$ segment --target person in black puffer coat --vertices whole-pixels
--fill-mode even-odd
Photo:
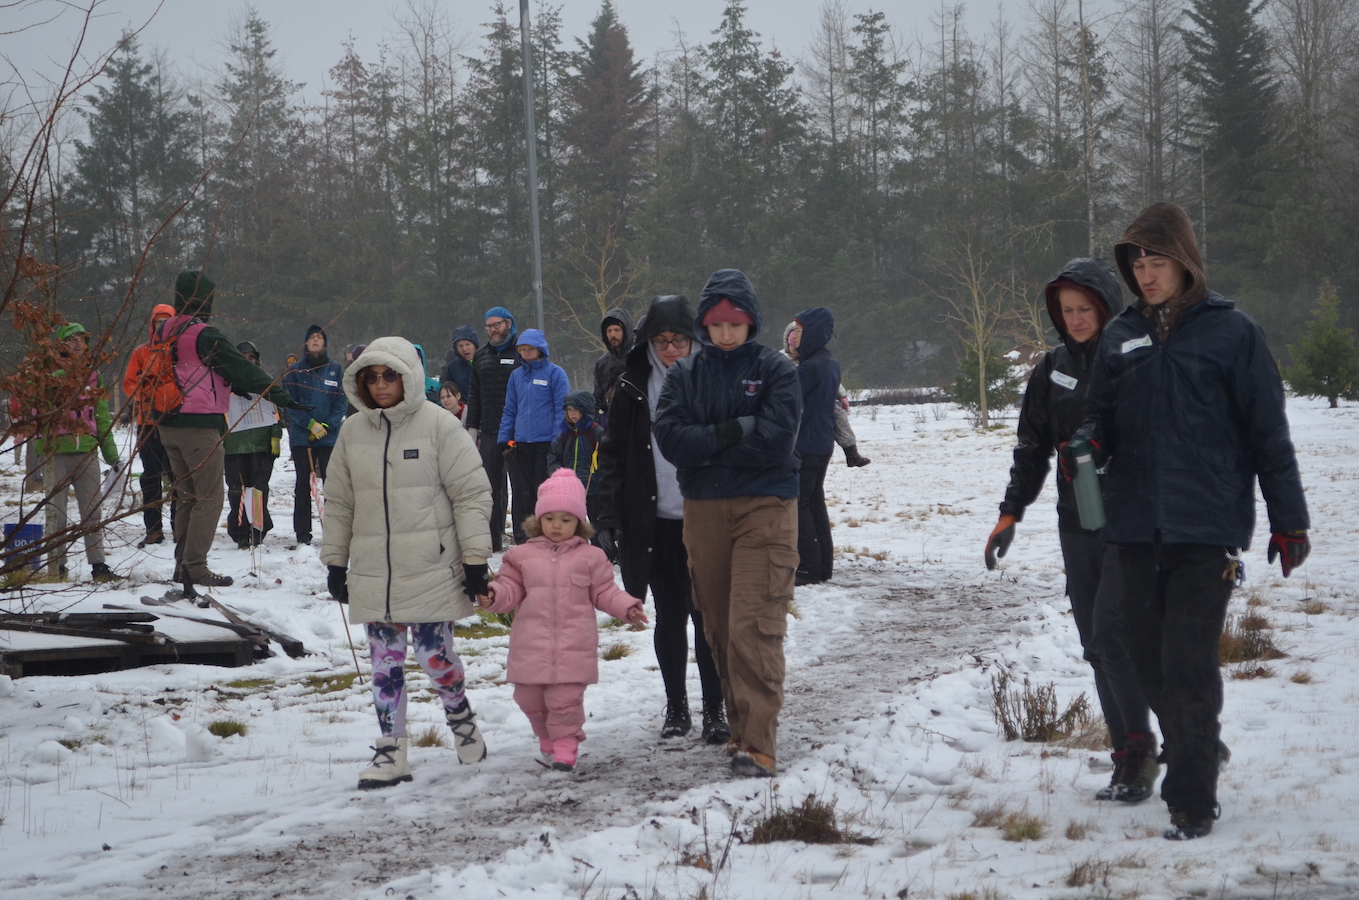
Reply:
[[[476,351],[479,347],[479,340],[475,328],[470,325],[462,325],[455,329],[452,335],[452,345],[445,355],[446,362],[442,374],[441,381],[456,383],[462,396],[467,397],[469,393],[472,370],[472,361]]]
[[[731,736],[725,717],[721,680],[704,632],[703,616],[695,607],[683,531],[685,506],[674,465],[661,454],[652,434],[653,415],[667,371],[691,352],[695,315],[685,296],[658,296],[650,305],[622,375],[618,378],[603,439],[599,447],[599,468],[593,482],[598,486],[595,521],[601,546],[620,564],[625,589],[636,598],[645,598],[649,586],[656,608],[654,647],[666,692],[667,705],[660,737],[681,737],[692,728],[686,683],[689,653],[688,621],[694,621],[694,652],[702,689],[702,738],[709,744],[724,744]]]
[[[508,498],[507,471],[504,458],[497,444],[497,437],[504,410],[506,390],[510,376],[520,363],[516,342],[518,334],[514,317],[505,307],[493,307],[484,314],[489,342],[475,351],[466,400],[468,408],[466,428],[477,443],[492,490],[491,538],[494,552],[502,551]]]
[[[803,412],[796,448],[800,459],[800,488],[798,504],[800,562],[796,575],[797,585],[819,583],[831,579],[833,564],[833,539],[824,494],[824,481],[835,443],[837,394],[840,382],[840,366],[826,345],[833,334],[834,325],[831,311],[823,306],[806,310],[797,315],[788,345],[796,348],[799,361],[797,370],[802,392]]]
[[[626,358],[633,345],[634,337],[634,328],[631,314],[626,309],[616,308],[609,311],[601,322],[601,338],[606,352],[598,358],[595,364],[593,394],[599,411],[607,410],[607,398],[609,390],[627,367]]]
[[[1114,249],[1120,273],[1139,300],[1109,323],[1097,355],[1086,402],[1086,421],[1073,437],[1097,442],[1097,462],[1106,462],[1104,539],[1117,544],[1124,581],[1124,638],[1147,699],[1161,722],[1168,770],[1160,791],[1172,814],[1167,839],[1186,839],[1207,835],[1220,811],[1215,795],[1222,752],[1219,717],[1224,700],[1218,647],[1232,588],[1239,572],[1239,552],[1249,546],[1255,522],[1255,481],[1266,501],[1270,523],[1269,560],[1280,555],[1284,577],[1304,562],[1309,550],[1309,517],[1286,416],[1283,384],[1260,327],[1222,296],[1208,290],[1190,219],[1175,203],[1158,203],[1141,212]]]
[[[670,367],[658,399],[654,433],[664,456],[675,465],[684,502],[684,539],[694,581],[694,596],[722,680],[731,730],[732,770],[739,775],[773,777],[776,769],[777,719],[783,703],[783,643],[798,561],[796,501],[800,489],[795,445],[802,413],[802,393],[795,366],[784,355],[757,342],[763,319],[752,284],[741,271],[728,269],[715,272],[705,284],[694,328],[702,350]]]
[[[1118,279],[1109,260],[1081,258],[1072,260],[1048,283],[1045,294],[1048,314],[1061,341],[1044,355],[1030,376],[1021,405],[1013,463],[998,522],[987,542],[986,565],[995,569],[997,555],[1004,556],[1027,507],[1036,500],[1046,480],[1051,458],[1082,424],[1085,398],[1103,327],[1123,306]],[[1071,482],[1057,477],[1058,525],[1066,577],[1066,589],[1086,659],[1092,665],[1097,693],[1110,736],[1114,766],[1110,784],[1096,793],[1097,799],[1139,802],[1150,797],[1158,774],[1156,735],[1151,731],[1150,710],[1123,642],[1122,583],[1116,547],[1102,543],[1099,532],[1082,529]]]

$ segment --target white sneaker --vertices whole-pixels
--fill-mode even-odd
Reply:
[[[487,759],[487,747],[477,726],[475,716],[469,705],[463,714],[456,716],[447,713],[446,718],[455,736],[455,748],[461,764],[474,764]]]
[[[375,752],[371,765],[361,772],[358,787],[361,791],[392,786],[402,782],[409,782],[413,780],[407,758],[408,738],[400,738],[382,737],[377,740],[372,748]]]

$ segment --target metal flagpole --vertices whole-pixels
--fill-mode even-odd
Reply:
[[[543,306],[540,226],[539,218],[535,112],[533,89],[533,77],[528,0],[520,0],[520,18],[527,145],[527,179],[532,250],[534,300],[537,328],[546,332]]]

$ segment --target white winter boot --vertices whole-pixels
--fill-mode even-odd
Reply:
[[[358,787],[361,791],[392,786],[402,782],[409,782],[413,780],[407,758],[408,738],[380,737],[372,748],[375,752],[371,765],[361,772]]]
[[[486,745],[476,723],[476,718],[469,705],[461,715],[446,714],[446,718],[455,736],[455,748],[461,764],[472,764],[480,762],[488,758]]]

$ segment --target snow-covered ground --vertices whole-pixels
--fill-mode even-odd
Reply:
[[[449,748],[413,748],[414,783],[367,794],[354,789],[377,729],[366,687],[352,681],[351,641],[362,642],[328,598],[315,548],[290,549],[292,469],[278,465],[272,507],[276,524],[256,568],[221,533],[210,565],[237,578],[237,586],[213,593],[251,618],[302,639],[313,655],[230,670],[179,664],[85,677],[28,677],[0,688],[0,897],[196,897],[815,898],[1346,897],[1359,895],[1359,699],[1356,498],[1359,410],[1294,400],[1290,413],[1313,518],[1314,557],[1287,582],[1266,565],[1264,512],[1231,613],[1263,612],[1286,658],[1264,663],[1266,676],[1228,681],[1222,734],[1234,754],[1221,779],[1222,818],[1209,838],[1179,845],[1158,837],[1168,818],[1159,799],[1130,807],[1091,799],[1107,779],[1107,751],[1002,740],[990,711],[991,678],[1003,667],[1016,683],[1053,684],[1062,705],[1094,689],[1064,597],[1051,487],[1032,509],[1000,571],[987,573],[980,558],[1007,476],[1014,423],[980,434],[951,406],[859,407],[852,413],[869,469],[833,465],[827,486],[840,556],[833,584],[798,591],[787,642],[788,678],[778,776],[773,782],[731,779],[723,753],[691,739],[657,740],[664,699],[648,633],[604,626],[600,645],[623,644],[632,654],[601,664],[601,683],[589,690],[586,753],[575,775],[547,772],[533,761],[537,747],[503,680],[507,637],[493,633],[462,639],[471,696],[491,751],[487,763],[462,768]],[[116,527],[109,561],[132,582],[107,588],[73,587],[44,597],[49,605],[90,610],[160,592],[171,567],[169,545],[138,552],[139,522]],[[793,806],[811,794],[834,804],[843,823],[875,842],[829,846],[748,843],[752,825],[775,806]],[[416,673],[411,732],[444,731],[440,709]],[[245,734],[219,740],[206,727],[229,718],[245,724]],[[1031,839],[1007,840],[1001,824],[1031,816]],[[4,469],[1,490],[14,491],[15,472]],[[89,574],[78,549],[73,571]]]

